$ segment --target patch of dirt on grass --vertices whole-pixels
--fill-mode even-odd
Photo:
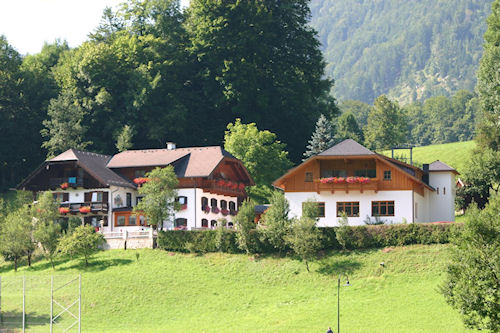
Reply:
[[[387,247],[381,250],[383,253],[388,253],[393,251],[395,249],[391,247]]]

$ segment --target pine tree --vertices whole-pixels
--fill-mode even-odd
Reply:
[[[309,141],[309,145],[307,145],[307,151],[303,154],[305,158],[304,160],[325,150],[333,146],[335,142],[334,137],[334,127],[331,121],[326,118],[322,113],[317,121],[315,130],[311,137]]]
[[[477,131],[477,141],[479,146],[483,148],[490,148],[494,150],[500,150],[500,77],[498,74],[500,70],[500,0],[495,0],[492,5],[492,12],[487,21],[488,28],[484,36],[485,40],[483,56],[481,60],[478,75],[477,92],[478,90],[481,109],[481,115]]]

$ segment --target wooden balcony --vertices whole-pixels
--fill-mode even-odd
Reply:
[[[60,214],[99,214],[106,213],[107,215],[108,209],[108,203],[102,202],[83,202],[81,203],[64,203],[60,205]],[[65,213],[61,212],[62,208],[66,208],[69,210]],[[84,208],[86,207],[90,207],[90,210]]]
[[[333,195],[333,193],[343,191],[341,192],[349,193],[349,191],[360,191],[362,194],[364,190],[369,190],[373,191],[378,192],[379,188],[380,180],[377,178],[370,178],[368,182],[364,183],[356,182],[351,183],[346,181],[337,183],[331,182],[333,183],[324,183],[319,179],[315,179],[314,182],[316,191],[318,194],[322,191],[330,191]]]
[[[234,186],[232,187],[230,186],[220,185],[220,180],[205,180],[202,185],[204,192],[235,197],[243,197],[247,195],[244,188]]]
[[[52,189],[64,189],[71,188],[84,187],[84,179],[80,177],[65,177],[61,178],[50,178],[49,181],[49,188]],[[62,188],[61,185],[63,184],[67,184],[67,188]]]

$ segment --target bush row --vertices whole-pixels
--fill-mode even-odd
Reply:
[[[449,224],[407,224],[363,226],[353,226],[345,227],[343,237],[346,241],[346,249],[359,249],[418,244],[448,243],[454,233],[463,226],[459,223],[451,223]],[[236,240],[236,234],[233,230],[225,229],[222,231],[218,230],[174,231],[163,231],[158,234],[157,246],[162,249],[170,251],[203,253],[210,252],[224,252],[233,253],[242,252],[238,248]],[[333,227],[319,228],[321,232],[322,249],[342,249],[336,237],[337,232],[341,232],[341,228]],[[257,229],[251,231],[251,253],[271,253],[276,251]]]

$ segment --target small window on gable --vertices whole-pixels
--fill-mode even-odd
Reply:
[[[436,190],[437,195],[439,195],[439,187],[437,187]]]
[[[383,180],[384,180],[388,181],[392,179],[392,175],[391,170],[386,170],[384,171]]]
[[[313,173],[311,172],[306,172],[305,175],[305,182],[313,182]]]
[[[447,188],[443,187],[443,195],[446,195],[446,189]]]

